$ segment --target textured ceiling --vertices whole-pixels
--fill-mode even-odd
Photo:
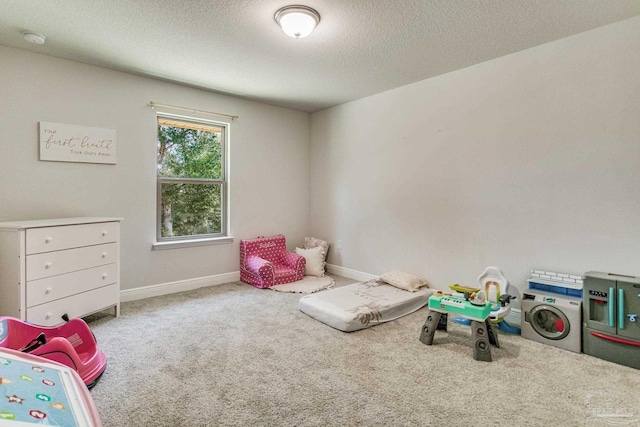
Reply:
[[[640,0],[303,0],[303,4],[317,9],[322,17],[319,25],[309,37],[297,40],[287,37],[275,23],[273,16],[277,8],[300,1],[266,0],[0,0],[0,44],[90,64],[159,78],[307,112],[312,112],[425,79],[625,19],[640,15]],[[25,43],[21,33],[26,30],[42,33],[48,38],[44,46]]]

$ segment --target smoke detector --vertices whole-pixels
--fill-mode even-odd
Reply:
[[[47,38],[43,35],[36,33],[27,31],[23,33],[24,39],[25,41],[36,44],[40,45],[45,43],[46,39]]]

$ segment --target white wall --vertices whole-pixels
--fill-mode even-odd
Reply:
[[[375,275],[395,268],[418,274],[442,290],[452,283],[474,284],[486,265],[499,265],[511,283],[524,290],[531,268],[581,274],[591,269],[640,276],[640,18],[635,18],[313,114],[311,118],[311,234],[334,241],[343,240],[342,252],[332,248],[328,262]]]
[[[238,243],[240,239],[279,233],[285,234],[291,247],[302,244],[309,224],[309,114],[303,113],[137,76],[0,46],[0,221],[85,216],[106,216],[123,217],[121,287],[127,289],[239,271]],[[231,232],[236,239],[232,244],[159,251],[150,250],[155,238],[156,169],[156,113],[146,105],[151,101],[239,115],[239,119],[231,124],[230,170]],[[43,121],[116,129],[118,165],[105,165],[38,161],[38,124]]]

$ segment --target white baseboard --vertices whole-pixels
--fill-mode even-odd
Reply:
[[[203,287],[213,286],[238,281],[240,280],[240,271],[227,273],[172,282],[153,285],[131,289],[121,290],[120,294],[121,302],[134,301],[179,292],[197,289]],[[377,278],[377,276],[335,265],[327,264],[326,267],[327,272],[360,281],[365,281]]]
[[[131,289],[121,290],[120,294],[121,302],[133,301],[158,296],[212,286],[238,281],[240,280],[240,271],[234,272],[183,280],[148,286]]]
[[[379,278],[378,276],[363,272],[355,270],[340,266],[330,264],[326,264],[326,271],[329,273],[334,274],[355,280],[361,281],[365,281]]]

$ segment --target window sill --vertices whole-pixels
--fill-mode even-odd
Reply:
[[[162,250],[177,249],[189,247],[204,246],[223,244],[228,244],[234,241],[234,236],[227,236],[225,237],[220,237],[199,239],[156,242],[151,246],[153,251]]]

